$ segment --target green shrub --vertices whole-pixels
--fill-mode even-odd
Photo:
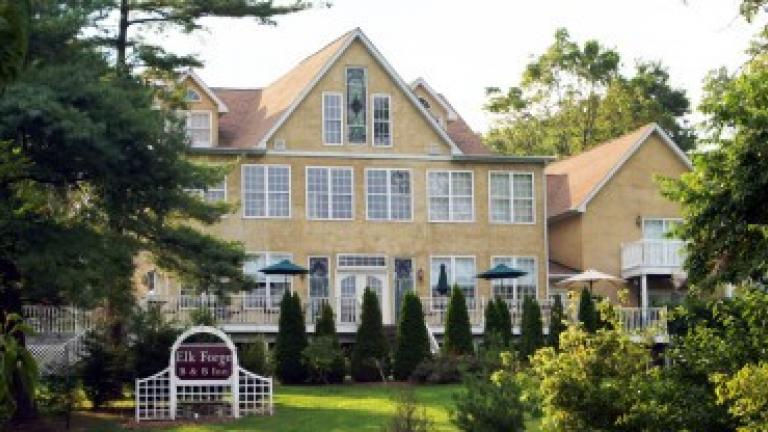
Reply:
[[[484,347],[493,347],[503,345],[503,337],[501,333],[501,324],[496,301],[492,298],[486,305],[484,315],[485,324],[483,338]]]
[[[470,373],[478,373],[482,370],[482,366],[478,360],[473,356],[460,356],[454,355],[442,354],[431,358],[428,358],[418,365],[409,378],[409,382],[420,384],[449,384],[462,382],[464,375]]]
[[[531,410],[531,405],[524,399],[524,388],[518,377],[516,365],[508,352],[502,356],[502,368],[491,376],[484,374],[468,374],[465,382],[466,390],[454,396],[455,408],[451,413],[451,421],[460,431],[475,432],[490,432],[494,431],[515,432],[525,430],[525,414]]]
[[[272,372],[270,368],[267,344],[263,337],[259,335],[251,342],[241,345],[238,349],[238,358],[240,366],[253,373],[263,376],[269,376]]]
[[[88,333],[83,341],[85,353],[79,364],[80,373],[83,387],[86,394],[92,403],[94,408],[99,408],[109,401],[122,398],[124,386],[130,382],[132,373],[130,369],[129,352],[125,345],[114,343],[107,333],[106,329],[97,329]]]
[[[550,322],[548,338],[548,345],[558,349],[559,347],[559,342],[560,334],[566,330],[567,326],[565,322],[566,317],[564,311],[563,305],[560,296],[555,296],[553,304],[550,313]]]
[[[358,382],[383,381],[387,374],[387,365],[389,352],[388,345],[383,330],[381,313],[377,296],[372,290],[366,288],[363,297],[361,321],[357,331],[355,343],[351,357],[351,374],[353,379]]]
[[[215,326],[215,318],[209,308],[201,306],[193,310],[190,314],[190,320],[192,325],[197,326]]]
[[[303,313],[301,307],[301,301],[298,293],[286,293],[281,302],[278,332],[274,349],[275,371],[278,378],[283,384],[300,384],[305,382],[307,378],[307,369],[302,356],[304,350],[308,345]]]
[[[166,320],[159,305],[149,305],[146,310],[136,307],[132,315],[129,326],[132,337],[130,345],[130,365],[134,379],[148,377],[162,370],[168,366],[170,358],[170,350],[180,332]]]
[[[523,307],[521,327],[521,336],[519,346],[519,351],[522,358],[526,359],[538,349],[544,345],[543,340],[543,333],[540,307],[535,298],[531,296],[526,296],[523,303]]]
[[[430,355],[429,341],[421,303],[418,297],[412,292],[407,292],[403,298],[403,303],[400,321],[398,325],[397,346],[394,355],[394,362],[393,373],[395,378],[399,380],[407,380],[419,364]]]
[[[594,333],[598,329],[599,323],[599,319],[598,314],[594,300],[593,300],[590,292],[587,288],[583,288],[580,296],[580,300],[578,314],[579,321],[583,324],[585,330],[590,333]]]
[[[499,329],[501,336],[501,341],[504,347],[509,347],[512,342],[512,319],[506,301],[500,297],[495,300],[497,312]]]
[[[383,428],[384,432],[428,432],[433,430],[433,423],[427,414],[426,407],[419,404],[412,391],[404,391],[398,398],[394,415],[390,422]]]
[[[317,384],[324,384],[339,383],[343,382],[344,376],[344,355],[337,341],[332,336],[326,335],[320,335],[313,338],[304,350],[302,354],[309,373],[309,382]]]
[[[36,406],[40,413],[47,417],[61,417],[65,424],[63,429],[69,431],[72,411],[78,406],[82,405],[85,401],[84,395],[82,394],[77,377],[71,376],[71,371],[65,371],[66,375],[50,374],[41,377],[36,393]]]
[[[346,364],[343,351],[340,345],[335,325],[335,319],[333,309],[329,303],[324,303],[322,307],[320,316],[316,322],[315,331],[315,337],[326,337],[330,338],[330,343],[328,348],[331,352],[333,360],[331,367],[323,374],[322,382],[333,383],[342,383],[346,375]],[[309,373],[317,374],[317,368],[309,365],[310,369],[315,369]]]
[[[458,286],[454,286],[448,306],[445,333],[445,339],[443,347],[445,353],[457,355],[472,354],[474,351],[470,323],[465,298]]]

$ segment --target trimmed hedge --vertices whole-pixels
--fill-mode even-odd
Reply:
[[[578,317],[580,322],[583,324],[585,331],[592,333],[596,332],[599,326],[599,318],[596,306],[590,292],[587,288],[583,288],[580,298]]]
[[[383,329],[381,312],[377,295],[370,289],[366,287],[363,298],[361,321],[357,331],[355,343],[351,357],[351,374],[354,381],[361,382],[383,381],[387,375],[389,350]]]
[[[559,340],[560,334],[566,330],[565,314],[562,302],[560,296],[556,296],[550,313],[550,323],[548,339],[548,344],[554,348],[559,349]]]
[[[445,353],[450,354],[457,355],[474,354],[474,349],[471,331],[471,327],[465,299],[461,290],[455,285],[448,305],[445,333],[445,338],[443,348]]]
[[[538,349],[544,345],[543,334],[543,326],[541,318],[541,313],[539,305],[536,299],[531,296],[526,296],[524,300],[521,327],[521,336],[519,348],[521,356],[524,359],[533,354]]]
[[[307,380],[308,372],[302,354],[308,343],[304,318],[301,307],[301,303],[298,293],[286,293],[281,301],[279,325],[274,351],[275,359],[275,371],[278,378],[283,384],[302,384]]]
[[[329,369],[324,375],[324,382],[331,383],[342,383],[346,374],[345,362],[343,352],[341,348],[336,330],[334,314],[332,307],[329,303],[324,303],[322,307],[320,316],[317,321],[315,327],[315,338],[329,338],[334,360]]]

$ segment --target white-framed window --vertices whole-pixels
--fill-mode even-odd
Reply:
[[[346,70],[346,97],[347,141],[351,144],[365,144],[367,140],[367,70],[363,67],[348,67]]]
[[[509,267],[521,270],[526,272],[526,274],[512,280],[492,280],[492,291],[494,296],[507,300],[523,301],[526,296],[537,297],[538,281],[536,258],[531,256],[496,256],[491,258],[491,268],[503,263]]]
[[[310,287],[309,294],[311,298],[328,298],[330,295],[330,261],[328,256],[311,256],[308,258],[309,266],[309,275]]]
[[[187,189],[188,193],[198,196],[205,201],[210,203],[221,202],[226,202],[227,198],[227,181],[225,177],[221,182],[207,187],[208,188],[194,189]]]
[[[322,94],[323,130],[323,141],[325,145],[342,145],[343,141],[343,94],[338,92],[325,92]]]
[[[307,219],[353,220],[353,171],[351,167],[307,167],[306,176]]]
[[[243,218],[290,218],[291,199],[290,192],[291,182],[290,167],[285,165],[242,165]]]
[[[347,253],[349,254],[337,254],[337,269],[379,269],[387,267],[386,255],[355,254]]]
[[[292,283],[291,279],[281,275],[266,275],[259,270],[271,265],[276,264],[283,260],[292,260],[292,255],[288,253],[268,252],[258,252],[254,253],[248,253],[243,265],[243,271],[245,275],[249,276],[256,281],[257,287],[245,294],[244,305],[247,308],[261,308],[278,309],[284,294],[290,292]]]
[[[212,143],[211,135],[212,123],[211,111],[188,111],[186,114],[186,132],[192,147],[211,147]]]
[[[475,256],[433,256],[430,260],[430,280],[431,292],[433,297],[439,297],[437,290],[441,266],[445,266],[449,289],[453,289],[455,285],[459,287],[467,299],[474,301],[476,293],[476,277]]]
[[[682,222],[682,218],[643,218],[643,239],[656,240],[669,239],[669,237],[674,228]]]
[[[391,97],[387,94],[373,94],[372,99],[373,114],[372,116],[373,146],[387,147],[392,145],[392,131],[391,108]]]
[[[490,171],[489,176],[489,195],[490,221],[494,223],[535,223],[533,174],[507,171]]]
[[[202,99],[200,95],[196,90],[191,88],[187,88],[185,94],[185,98],[184,98],[186,102],[198,102]]]
[[[411,172],[406,169],[372,169],[366,169],[366,195],[367,217],[370,220],[408,221],[412,219],[412,197]]]
[[[430,171],[427,173],[428,179],[429,222],[470,222],[474,220],[473,171]]]

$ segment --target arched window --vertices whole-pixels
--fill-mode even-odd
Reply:
[[[201,98],[200,94],[195,90],[190,88],[187,88],[185,96],[185,101],[190,102],[198,102],[202,99]]]

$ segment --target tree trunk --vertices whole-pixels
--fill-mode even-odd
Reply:
[[[117,69],[122,72],[127,71],[126,56],[128,40],[127,42],[127,36],[129,24],[129,0],[120,0],[120,15],[118,36],[116,40],[117,58]]]

